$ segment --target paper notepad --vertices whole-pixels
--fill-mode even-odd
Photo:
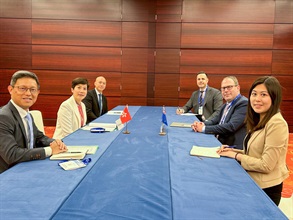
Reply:
[[[86,153],[87,152],[63,152],[65,153],[61,153],[53,155],[50,158],[50,160],[62,160],[79,159],[83,159],[85,157]]]
[[[68,161],[61,163],[58,164],[65,170],[72,170],[84,167],[87,166],[80,160],[70,160],[72,161]]]
[[[85,152],[87,154],[95,154],[98,148],[98,145],[89,145],[85,146],[67,146],[68,150],[68,151],[73,152]]]
[[[116,123],[96,123],[92,122],[87,125],[81,128],[83,130],[91,130],[89,129],[97,127],[101,128],[104,128],[106,132],[111,132],[115,130],[116,130]]]
[[[177,122],[172,122],[170,126],[173,127],[178,127],[191,128],[191,125],[193,124],[189,123],[185,123]]]
[[[78,159],[82,159],[84,158],[86,154],[95,154],[98,148],[98,146],[96,145],[94,146],[67,146],[68,150],[68,151],[63,153],[52,155],[50,158],[50,160],[63,160]]]
[[[220,147],[209,147],[197,146],[193,146],[190,152],[190,155],[195,156],[211,157],[214,158],[220,158],[220,156],[217,152],[218,149],[220,149]]]

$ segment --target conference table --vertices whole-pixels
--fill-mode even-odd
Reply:
[[[0,219],[142,219],[191,219],[287,219],[280,209],[272,202],[250,177],[237,161],[228,157],[214,158],[190,156],[190,151],[193,145],[212,147],[221,145],[213,135],[192,132],[191,128],[171,127],[172,122],[192,123],[197,118],[193,115],[175,115],[176,107],[165,107],[167,120],[169,126],[165,126],[166,135],[159,134],[162,123],[162,107],[138,106],[128,106],[132,119],[127,124],[127,129],[131,134],[124,134],[125,129],[102,133],[92,133],[88,130],[80,129],[63,139],[64,143],[68,145],[98,145],[98,149],[95,154],[85,156],[92,160],[86,167],[74,170],[65,171],[57,164],[61,161],[41,160],[31,161],[18,164],[0,175]],[[114,123],[120,116],[116,114],[106,114],[94,121],[101,123]],[[118,106],[112,111],[122,111],[125,106]]]

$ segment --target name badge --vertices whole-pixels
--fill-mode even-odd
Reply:
[[[203,106],[200,106],[198,110],[198,114],[201,115],[203,115]]]

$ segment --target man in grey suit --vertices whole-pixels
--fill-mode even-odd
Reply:
[[[1,173],[18,163],[31,160],[44,159],[54,154],[67,151],[67,148],[61,140],[55,140],[46,136],[39,130],[37,128],[29,112],[29,108],[36,102],[39,92],[40,85],[37,77],[34,73],[27,71],[21,70],[14,73],[11,79],[10,85],[8,86],[8,90],[11,96],[11,100],[4,106],[0,110],[0,173]]]
[[[246,114],[248,102],[247,98],[240,94],[240,86],[236,77],[234,76],[228,76],[223,79],[221,85],[221,89],[223,97],[227,102],[221,107],[220,112],[215,115],[211,120],[203,122],[199,122],[195,121],[192,127],[195,132],[201,132],[209,134],[214,134],[222,144],[233,146],[232,148],[243,149],[243,141],[246,134],[246,129],[244,121]]]
[[[83,103],[84,103],[86,107],[87,117],[87,123],[88,123],[108,112],[107,98],[104,94],[103,96],[103,92],[106,87],[106,79],[102,76],[100,76],[96,78],[95,83],[94,82],[95,87],[93,90],[89,90],[86,97],[83,99]]]
[[[206,73],[202,71],[201,71],[197,73],[197,85],[199,88],[199,90],[193,92],[193,93],[189,100],[182,108],[178,108],[176,111],[177,115],[178,114],[189,112],[192,108],[194,113],[200,115],[203,121],[204,120],[208,120],[214,117],[219,111],[223,103],[223,98],[220,91],[217,89],[208,86],[208,81],[209,81],[208,77]]]

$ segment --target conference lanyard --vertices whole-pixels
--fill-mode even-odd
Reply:
[[[208,86],[207,86],[203,92],[202,97],[202,102],[201,102],[203,106],[205,95],[206,97],[206,93]],[[198,104],[200,104],[200,92],[199,90],[198,100]]]
[[[219,124],[223,124],[228,113],[231,108],[241,96],[241,94],[238,94],[234,100],[229,104],[225,104],[227,105],[229,105],[225,107],[222,118],[221,119]]]

